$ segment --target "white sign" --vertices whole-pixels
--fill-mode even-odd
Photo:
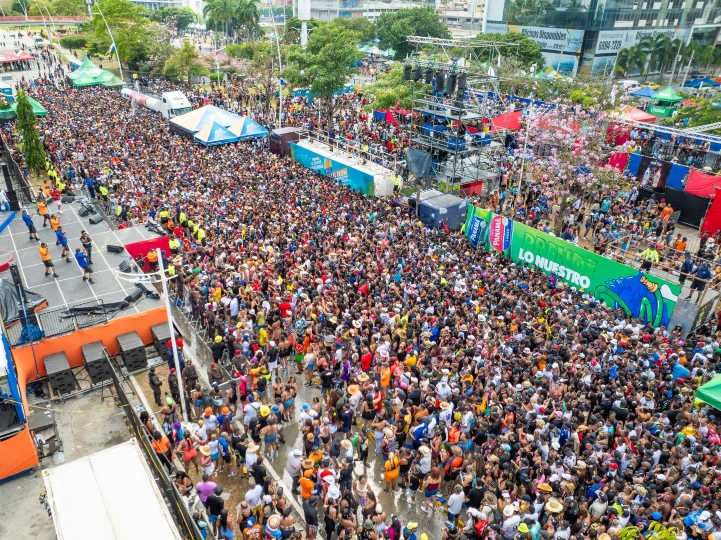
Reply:
[[[603,31],[599,32],[598,40],[594,54],[617,54],[621,49],[636,45],[646,36],[654,37],[658,35],[666,35],[670,38],[682,37],[680,29],[674,29],[652,30],[623,30]]]
[[[583,41],[584,31],[573,29],[524,26],[512,25],[508,24],[508,31],[522,33],[540,45],[544,51],[555,52],[562,52],[572,54],[580,53]]]

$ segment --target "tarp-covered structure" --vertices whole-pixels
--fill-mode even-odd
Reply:
[[[111,72],[99,67],[86,57],[80,66],[75,70],[66,75],[72,82],[74,86],[78,87],[100,85],[111,83],[110,86],[118,86],[112,82],[120,80]]]
[[[4,108],[0,108],[0,120],[10,120],[16,118],[17,114],[17,102],[12,102],[9,107]],[[48,111],[38,102],[32,98],[28,96],[28,99],[31,105],[33,112],[36,116],[44,116],[48,114]]]
[[[703,78],[694,79],[683,84],[683,86],[689,88],[716,87],[720,84],[707,77]]]
[[[655,94],[656,95],[652,98],[656,101],[668,103],[675,103],[683,101],[684,97],[679,95],[672,87],[668,87]]]
[[[240,120],[233,124],[228,129],[229,131],[237,136],[239,140],[253,139],[268,136],[268,130],[247,116],[242,116]]]
[[[652,123],[656,123],[656,116],[650,113],[644,111],[635,107],[626,106],[621,108],[620,119],[622,120],[639,122]]]
[[[646,86],[638,90],[631,92],[630,91],[630,95],[634,97],[639,97],[643,98],[652,99],[656,96],[657,92],[650,88],[650,86]]]
[[[717,409],[721,410],[721,375],[717,375],[696,391],[695,397],[695,401],[705,403]]]
[[[0,278],[0,315],[7,326],[20,320],[23,316],[22,306],[20,302],[20,295],[18,289],[11,280]],[[34,311],[47,305],[46,299],[39,295],[26,289],[25,293],[32,307],[26,306],[26,309]]]
[[[194,139],[198,142],[206,146],[211,146],[236,142],[240,139],[235,134],[231,132],[229,128],[223,126],[216,122],[213,122],[195,134]]]
[[[171,127],[189,134],[195,134],[214,123],[218,124],[224,128],[227,128],[239,121],[243,117],[211,105],[207,105],[170,120]]]

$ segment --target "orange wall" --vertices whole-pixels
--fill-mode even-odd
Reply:
[[[34,345],[11,349],[18,376],[18,381],[21,394],[25,396],[27,382],[36,379],[35,363],[33,357],[33,347],[41,377],[46,374],[42,357],[64,350],[71,368],[81,367],[84,363],[81,347],[86,344],[101,340],[111,356],[119,354],[116,336],[135,330],[145,345],[152,343],[151,326],[168,321],[164,305],[141,313],[113,319],[103,326],[79,330],[67,335],[46,339]],[[38,464],[36,449],[27,427],[17,435],[0,442],[0,480],[21,473]],[[23,403],[27,415],[29,413],[27,404]]]

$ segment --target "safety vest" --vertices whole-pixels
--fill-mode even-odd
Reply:
[[[147,255],[147,259],[150,263],[154,263],[158,261],[158,257],[156,252],[154,251],[149,251]]]
[[[180,247],[180,243],[178,239],[173,239],[169,240],[169,248],[172,249],[177,249]]]
[[[102,185],[98,187],[99,191],[102,196],[107,196],[108,194],[108,189],[104,186]]]
[[[60,180],[58,180],[57,183],[58,188],[61,192],[65,190],[66,186],[67,185]]]
[[[175,276],[176,274],[176,270],[174,265],[172,263],[168,268],[168,275],[171,276]]]
[[[169,217],[167,210],[161,210],[161,211],[159,214],[160,218],[163,219],[168,219]]]
[[[116,207],[116,216],[120,217],[122,210],[122,205],[118,204]]]
[[[188,228],[192,228],[191,229],[195,226],[195,224],[192,220],[188,220],[187,223]]]
[[[178,215],[178,220],[181,225],[188,221],[186,214],[184,212],[180,212],[179,217]]]
[[[193,235],[195,235],[200,229],[200,225],[198,224],[194,224],[192,231]]]
[[[202,241],[205,238],[206,234],[204,230],[202,229],[198,229],[197,233],[197,237],[198,241]]]

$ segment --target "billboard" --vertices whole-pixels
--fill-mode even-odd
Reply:
[[[346,185],[353,189],[371,197],[375,196],[375,180],[373,176],[304,147],[300,146],[292,142],[290,144],[290,152],[291,156],[294,161],[327,177],[333,178],[341,184]]]
[[[573,54],[580,54],[584,35],[584,30],[539,27],[531,26],[522,26],[508,24],[508,32],[516,32],[525,35],[537,43],[545,51],[555,52],[555,51]]]
[[[363,5],[363,0],[339,0],[339,9],[362,9]]]
[[[673,28],[669,29],[643,30],[621,30],[599,31],[598,40],[596,45],[595,54],[617,54],[621,49],[636,45],[646,36],[654,37],[658,35],[667,35],[670,39],[681,38],[685,38],[686,31],[678,28]]]
[[[655,327],[668,324],[681,291],[680,286],[632,267],[614,261],[521,223],[513,222],[510,228],[510,242],[498,242],[499,233],[493,233],[494,220],[499,217],[488,210],[469,205],[465,228],[465,234],[472,245],[491,250],[497,245],[503,248],[503,253],[515,261],[542,269],[546,274],[553,274],[560,280],[575,288],[589,293],[612,309],[620,308]]]

